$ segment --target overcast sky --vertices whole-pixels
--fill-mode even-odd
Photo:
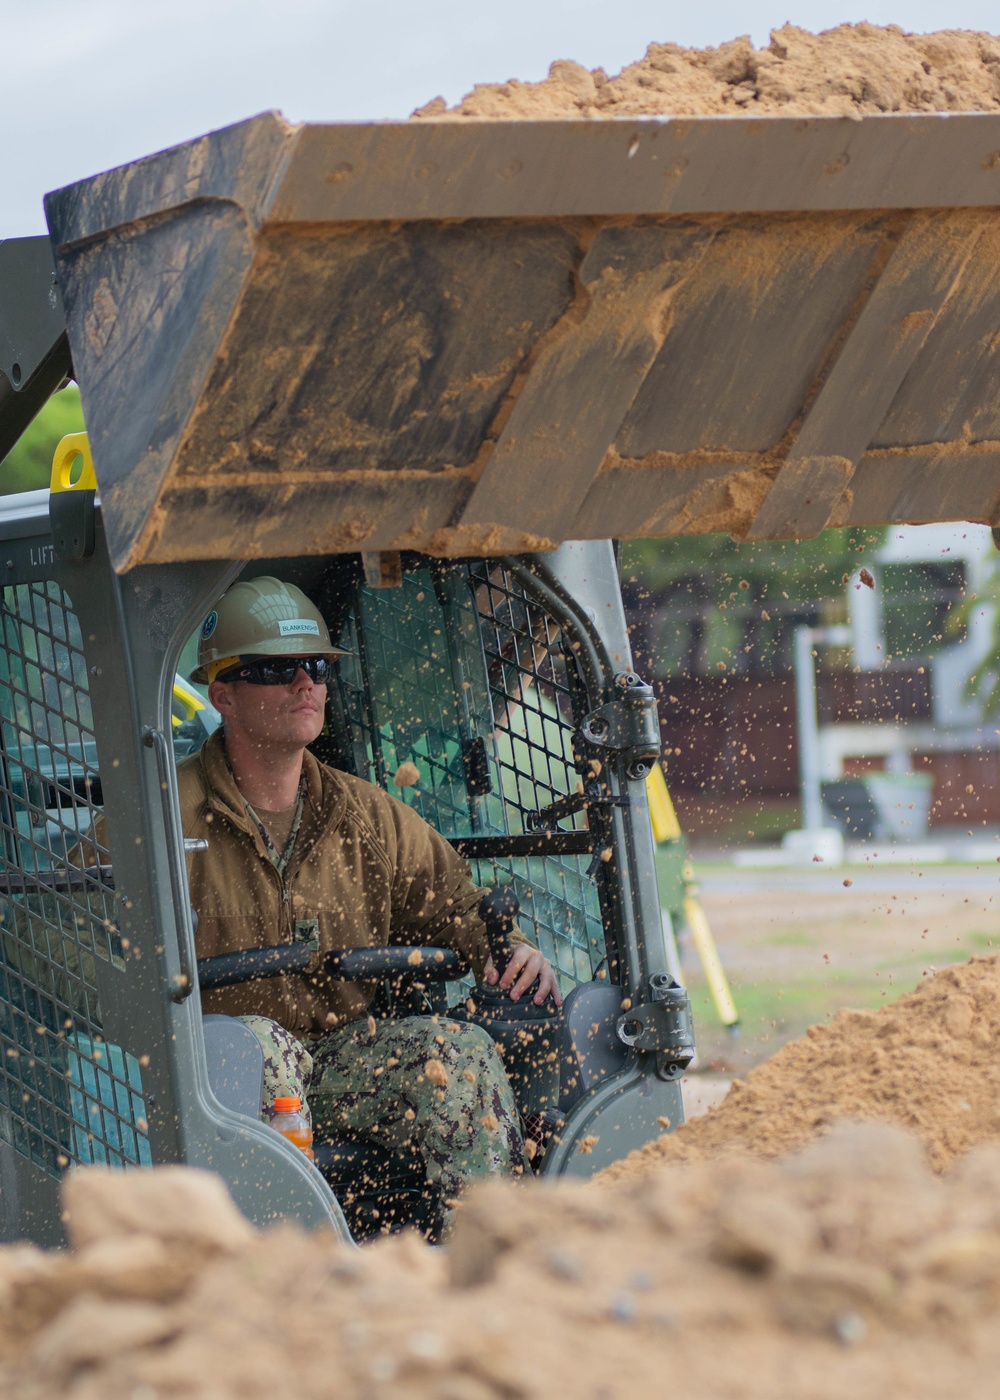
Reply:
[[[165,0],[0,0],[0,238],[44,231],[42,196],[46,191],[271,107],[294,120],[401,118],[437,93],[454,102],[477,82],[542,78],[553,58],[569,58],[613,72],[641,54],[651,40],[706,46],[749,32],[756,43],[765,43],[770,29],[788,20],[814,30],[863,19],[924,31],[945,27],[1000,30],[999,0],[699,0],[508,0],[487,4],[480,0]]]

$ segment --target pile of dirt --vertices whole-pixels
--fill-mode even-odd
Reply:
[[[953,111],[994,111],[1000,109],[1000,38],[989,34],[955,30],[911,35],[899,27],[849,23],[815,35],[789,24],[772,32],[769,46],[758,50],[745,35],[715,48],[687,49],[673,43],[651,44],[643,58],[613,77],[570,61],[554,62],[545,81],[478,85],[453,109],[438,97],[413,115],[420,118],[481,118],[493,119],[731,114],[844,115],[851,117],[886,112]]]
[[[147,1400],[338,1396],[338,1400],[541,1400],[560,1393],[595,1400],[659,1394],[664,1385],[710,1400],[815,1400],[994,1396],[1000,1352],[1000,1150],[981,1148],[943,1177],[931,1173],[915,1140],[885,1125],[843,1125],[801,1155],[775,1163],[736,1159],[678,1167],[605,1191],[582,1185],[487,1186],[470,1197],[450,1250],[434,1250],[412,1237],[395,1237],[358,1252],[287,1226],[257,1234],[237,1215],[216,1179],[188,1169],[117,1172],[89,1167],[71,1177],[64,1196],[73,1251],[63,1255],[21,1245],[0,1250],[0,1395],[26,1400]]]
[[[914,991],[878,1011],[840,1011],[827,1026],[816,1025],[733,1085],[722,1104],[601,1173],[605,1183],[635,1178],[670,1162],[692,1162],[731,1153],[767,1158],[797,1150],[839,1119],[877,1120],[902,1126],[920,1137],[933,1167],[940,1171],[976,1145],[1000,1139],[1000,977],[1000,959],[991,955],[929,975]]]

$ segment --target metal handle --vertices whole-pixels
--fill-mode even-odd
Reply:
[[[170,890],[177,922],[179,975],[170,993],[172,1002],[182,1003],[190,996],[194,988],[194,970],[187,930],[181,921],[187,904],[186,868],[184,843],[172,814],[164,802],[165,829]],[[161,730],[147,726],[142,735],[143,745],[154,751],[162,795],[171,795],[176,810],[176,782],[172,747]]]
[[[513,890],[507,886],[488,891],[479,904],[478,913],[485,926],[487,940],[494,967],[501,977],[504,973],[513,954],[511,935],[520,911],[520,903]]]

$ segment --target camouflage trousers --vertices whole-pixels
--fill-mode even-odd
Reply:
[[[453,1200],[468,1183],[482,1177],[523,1173],[525,1162],[523,1135],[513,1093],[494,1042],[482,1028],[437,1017],[408,1017],[395,1020],[360,1020],[309,1042],[308,1047],[273,1020],[257,1016],[241,1017],[265,1050],[265,1104],[282,1095],[298,1095],[311,1118],[316,1141],[330,1140],[348,1133],[368,1137],[394,1152],[416,1147],[423,1157],[428,1181],[439,1183],[445,1203]]]

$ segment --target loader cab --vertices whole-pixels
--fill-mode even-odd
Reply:
[[[175,764],[204,740],[213,722],[195,687],[185,686],[193,636],[212,603],[236,577],[271,572],[304,588],[349,654],[339,661],[317,757],[380,786],[416,809],[466,856],[477,884],[512,886],[520,901],[522,926],[554,964],[567,999],[557,1100],[539,1131],[539,1171],[587,1175],[656,1135],[664,1117],[680,1122],[679,1057],[651,1007],[663,958],[644,782],[656,745],[654,711],[631,668],[611,544],[566,545],[552,556],[448,561],[417,555],[363,557],[357,554],[220,564],[142,566],[120,577],[109,567],[97,506],[91,551],[72,556],[56,546],[45,492],[0,517],[3,646],[0,665],[0,1233],[58,1240],[57,1186],[63,1172],[77,1162],[130,1166],[180,1160],[217,1169],[251,1219],[293,1218],[362,1237],[426,1211],[424,1181],[413,1163],[373,1162],[364,1145],[344,1143],[319,1172],[250,1111],[254,1093],[231,1079],[240,1049],[202,1018],[186,864],[200,855],[186,850],[178,816]],[[466,995],[461,984],[386,987],[381,1011],[443,1011]],[[394,783],[404,762],[418,769],[412,786]],[[229,1055],[229,1082],[217,1061]]]

